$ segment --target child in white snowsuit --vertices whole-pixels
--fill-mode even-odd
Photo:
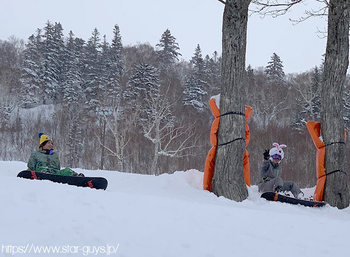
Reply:
[[[259,174],[259,181],[258,188],[259,192],[275,192],[290,191],[294,197],[299,198],[303,198],[303,193],[295,182],[289,181],[284,181],[281,177],[282,169],[279,164],[284,157],[283,149],[287,145],[280,145],[277,143],[273,143],[274,147],[269,150],[265,150],[264,154],[264,158]]]

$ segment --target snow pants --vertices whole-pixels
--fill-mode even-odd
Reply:
[[[258,184],[258,188],[259,192],[272,192],[279,186],[283,188],[283,191],[289,191],[294,195],[292,196],[297,197],[300,192],[302,192],[299,187],[295,182],[291,181],[283,181],[282,178],[278,177],[275,178],[267,181],[261,182],[262,183]]]

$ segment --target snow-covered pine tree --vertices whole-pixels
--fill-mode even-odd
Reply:
[[[204,60],[205,73],[206,77],[207,80],[210,86],[210,95],[215,95],[219,93],[220,87],[221,81],[220,83],[221,77],[221,58],[219,57],[217,52],[215,51],[212,56],[211,59],[207,54]]]
[[[167,71],[179,60],[179,56],[182,56],[179,52],[180,49],[175,37],[173,36],[172,35],[169,29],[167,29],[162,35],[160,40],[158,44],[156,44],[156,47],[160,48],[156,51],[157,54],[157,58],[160,63],[160,67],[162,71]]]
[[[66,55],[63,76],[65,79],[63,82],[63,100],[65,105],[69,107],[70,106],[76,106],[84,99],[82,87],[83,81],[81,68],[83,62],[82,58],[83,58],[81,49],[83,49],[84,44],[84,40],[78,38],[74,38],[74,35],[72,31],[70,31],[66,46]]]
[[[100,34],[96,27],[92,33],[92,35],[87,42],[84,53],[85,53],[84,64],[84,87],[83,87],[86,98],[86,103],[89,109],[96,111],[97,106],[99,105],[99,101],[98,97],[99,93],[100,76],[101,72],[100,65],[100,55],[101,51],[100,38]]]
[[[201,112],[203,111],[206,105],[204,102],[204,96],[208,93],[204,90],[205,84],[206,86],[205,82],[197,78],[196,77],[195,75],[191,75],[187,80],[185,86],[185,88],[183,92],[184,96],[183,101],[183,105],[188,106],[192,106],[196,111]]]
[[[109,90],[112,97],[113,98],[112,105],[113,106],[117,105],[117,102],[119,102],[121,91],[120,85],[121,79],[122,74],[123,76],[124,69],[123,50],[122,39],[120,34],[120,30],[118,25],[115,25],[113,31],[113,38],[109,53],[110,63],[110,74],[111,76],[109,80]]]
[[[246,70],[246,80],[248,84],[249,85],[253,85],[255,84],[254,69],[250,66],[252,65],[248,65],[247,69]]]
[[[83,119],[82,115],[84,110],[81,106],[85,99],[82,88],[83,82],[82,74],[83,52],[82,50],[85,43],[83,39],[75,38],[73,32],[70,31],[66,46],[66,51],[65,64],[63,72],[63,77],[66,79],[62,82],[63,86],[63,100],[67,121],[66,134],[67,132],[67,141],[66,162],[68,167],[78,167],[82,156],[83,142],[82,130],[83,130]]]
[[[204,80],[205,74],[204,59],[203,61],[201,50],[199,45],[197,45],[194,55],[191,60],[191,64],[192,66],[190,74],[186,81],[184,88],[183,94],[183,98],[182,103],[186,106],[192,106],[196,111],[201,112],[203,111],[206,105],[205,101],[204,96],[208,94],[207,90],[208,86],[207,82]]]
[[[62,91],[60,87],[61,76],[61,72],[63,68],[64,48],[63,33],[63,29],[60,23],[56,23],[54,25],[48,21],[44,29],[44,33],[43,38],[44,38],[43,45],[43,73],[44,89],[45,95],[44,100],[55,101],[60,99]]]
[[[132,106],[133,110],[136,107],[141,108],[140,112],[143,119],[147,119],[147,116],[150,111],[144,104],[145,99],[152,97],[157,97],[160,93],[159,75],[159,71],[153,66],[149,64],[145,63],[141,63],[134,68],[133,74],[130,78],[126,89],[124,92],[124,97],[128,100],[127,104]]]
[[[21,101],[24,107],[30,106],[34,104],[37,104],[42,101],[43,82],[41,77],[42,73],[41,66],[43,57],[41,48],[42,46],[41,31],[42,30],[38,29],[36,37],[34,34],[29,37],[24,52],[24,59],[23,68],[21,74],[21,81],[22,85],[21,94]]]
[[[270,60],[265,68],[265,72],[272,83],[284,84],[285,82],[285,74],[283,70],[283,63],[280,58],[276,53],[273,53]]]
[[[110,80],[112,76],[112,69],[111,71],[112,64],[110,56],[110,45],[107,41],[106,36],[103,36],[103,41],[101,45],[101,51],[99,57],[100,71],[98,75],[99,79],[99,93],[98,98],[99,102],[105,106],[111,105],[112,100],[113,96],[111,95],[111,91],[109,90]]]
[[[251,95],[253,99],[253,96],[250,91],[251,89],[255,89],[255,86],[256,82],[254,70],[251,66],[250,64],[249,64],[246,70],[245,87],[245,94],[247,95],[251,94]],[[254,114],[256,112],[255,108],[254,110]],[[250,105],[252,103],[246,103]]]
[[[192,57],[190,63],[191,61],[192,68],[194,72],[197,76],[201,77],[205,75],[205,69],[204,60],[202,56],[202,52],[199,43],[195,49],[194,55]]]

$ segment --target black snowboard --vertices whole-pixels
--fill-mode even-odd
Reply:
[[[101,189],[105,190],[107,188],[108,182],[105,178],[101,177],[79,177],[56,175],[45,173],[44,173],[25,170],[18,173],[17,177],[40,180],[49,180],[54,182],[61,183],[78,186],[81,187],[88,187],[97,189]]]
[[[293,204],[297,205],[298,204],[305,206],[312,207],[321,207],[326,205],[326,202],[322,202],[307,200],[303,200],[287,196],[282,195],[277,193],[271,192],[266,192],[261,195],[262,199],[263,198],[270,201],[276,201],[286,203]]]

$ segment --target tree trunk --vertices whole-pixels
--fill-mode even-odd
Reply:
[[[100,169],[103,170],[104,168],[105,149],[105,142],[106,126],[106,121],[104,120],[101,121],[101,119],[100,119],[100,123],[102,122],[102,128],[101,135],[102,139],[101,150]]]
[[[151,168],[150,174],[160,175],[158,171],[158,167],[159,151],[160,148],[159,145],[161,141],[160,134],[160,121],[158,118],[155,122],[155,136],[153,144],[154,144],[154,154],[152,163]]]
[[[348,66],[349,54],[349,0],[331,0],[329,4],[328,19],[328,34],[325,60],[323,81],[321,91],[322,110],[321,114],[322,134],[326,146],[325,165],[327,175],[324,196],[326,202],[340,209],[345,208],[349,206],[349,199],[348,178],[345,170],[345,143],[344,132],[343,109],[343,89]]]
[[[212,181],[212,190],[216,195],[225,197],[237,201],[244,201],[248,196],[248,192],[244,181],[243,170],[243,161],[245,146],[245,115],[244,96],[245,92],[244,87],[246,42],[248,15],[248,7],[251,0],[226,0],[225,8],[223,18],[222,41],[222,78],[220,108],[221,115],[218,133],[218,144],[216,156],[215,169]]]

